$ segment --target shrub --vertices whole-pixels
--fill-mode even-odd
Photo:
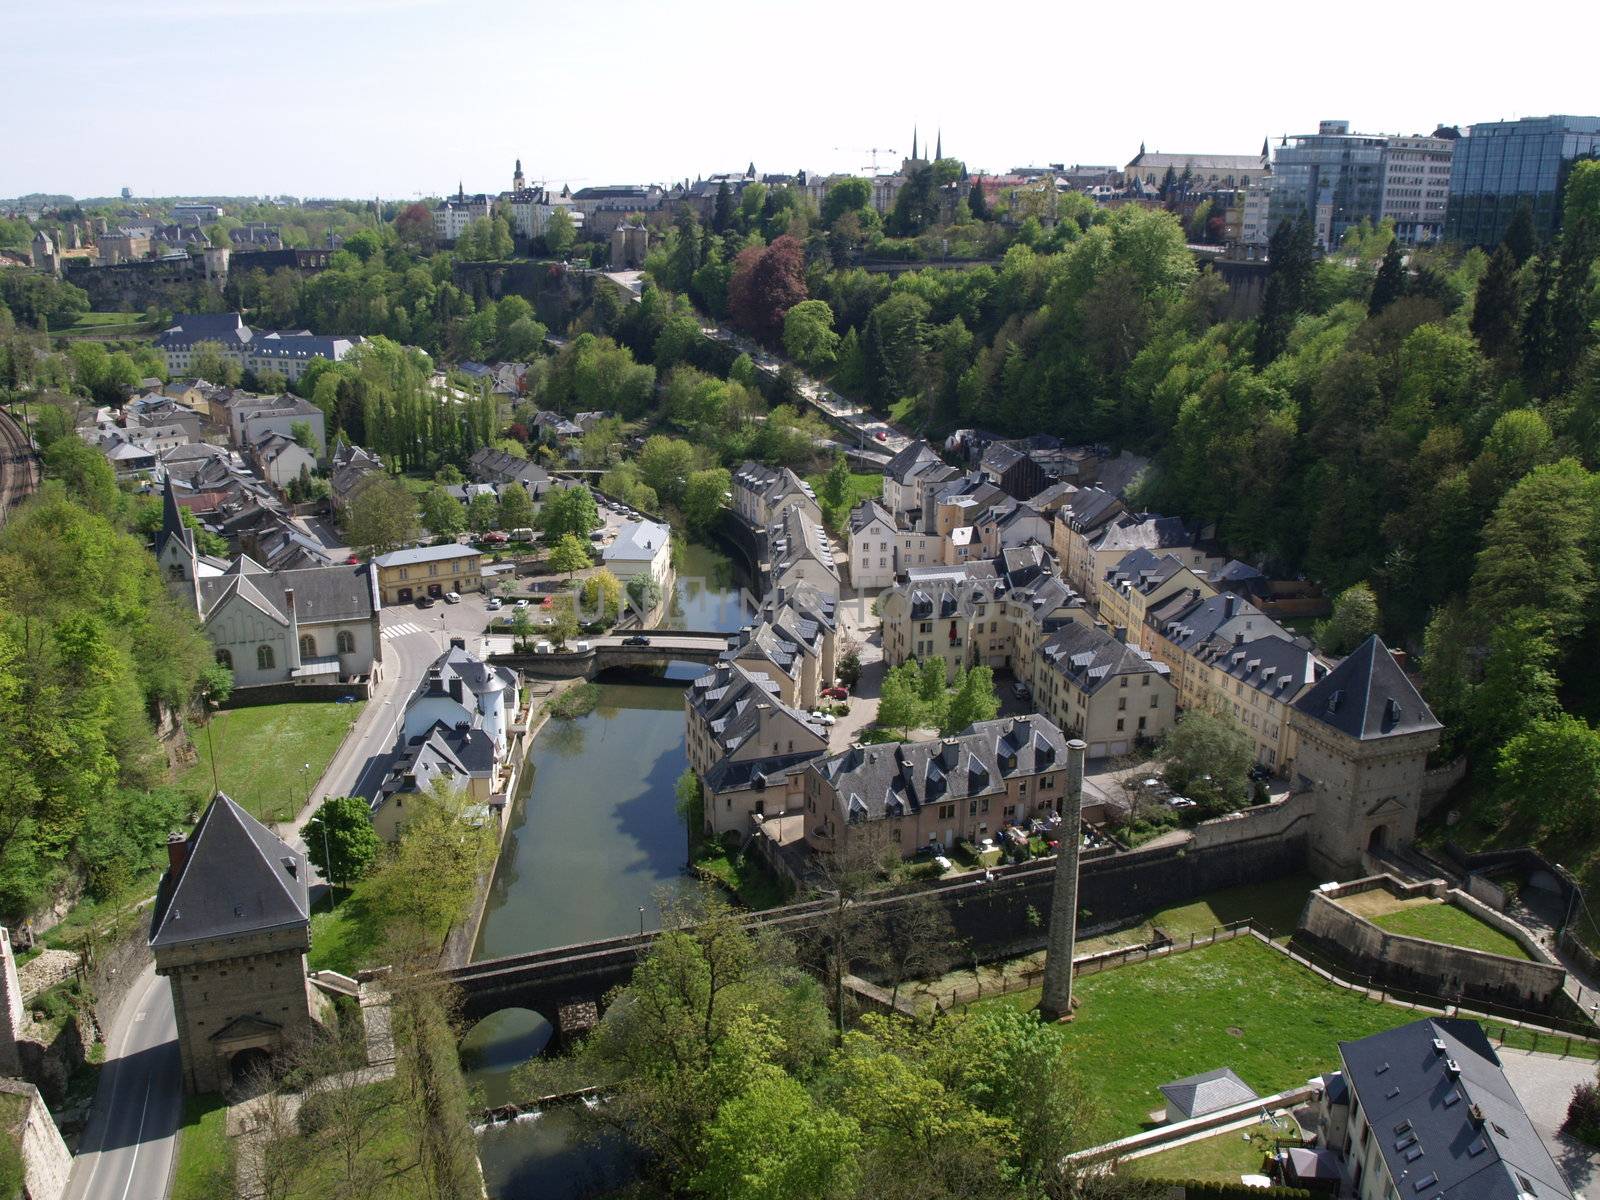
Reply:
[[[552,716],[569,720],[588,715],[597,707],[600,697],[600,690],[597,684],[585,683],[569,689],[560,696],[547,703],[547,709]]]
[[[1591,1081],[1577,1086],[1574,1090],[1562,1130],[1587,1145],[1600,1147],[1600,1087]]]

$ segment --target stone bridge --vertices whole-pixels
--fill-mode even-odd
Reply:
[[[730,635],[723,632],[686,631],[644,631],[637,634],[610,635],[578,639],[587,645],[588,649],[546,653],[513,652],[492,654],[492,660],[515,668],[528,677],[554,679],[581,677],[592,680],[604,671],[616,668],[663,666],[676,660],[714,665],[727,649]],[[632,636],[648,638],[648,645],[625,645]]]

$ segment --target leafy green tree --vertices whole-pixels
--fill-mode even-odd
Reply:
[[[584,581],[582,588],[582,596],[585,619],[597,619],[603,622],[613,622],[620,616],[623,591],[622,584],[609,569],[602,568]]]
[[[783,340],[786,353],[808,371],[821,372],[834,362],[840,337],[833,329],[833,314],[826,302],[819,300],[806,300],[792,306],[784,317]]]
[[[769,1067],[741,1094],[725,1102],[705,1131],[703,1156],[707,1165],[695,1179],[695,1188],[703,1194],[733,1200],[841,1200],[856,1194],[856,1156],[861,1144],[859,1125],[850,1117],[818,1104],[801,1083]]]
[[[1344,655],[1352,651],[1379,628],[1379,614],[1376,596],[1369,585],[1364,582],[1355,584],[1341,592],[1334,600],[1330,617],[1316,625],[1315,639],[1319,648],[1330,655]]]
[[[689,478],[681,506],[686,519],[692,528],[704,531],[713,527],[724,507],[724,496],[730,489],[731,477],[727,468],[711,468],[693,472]]]
[[[344,533],[352,548],[364,558],[401,548],[417,538],[419,528],[417,503],[403,483],[386,475],[373,475],[360,485],[344,512]]]
[[[202,341],[195,345],[190,357],[190,374],[192,378],[230,387],[238,386],[242,378],[242,366],[227,354],[220,342]]]
[[[1516,268],[1520,269],[1534,256],[1538,249],[1537,235],[1534,226],[1531,206],[1524,201],[1512,216],[1500,245],[1510,253]]]
[[[599,524],[598,508],[589,489],[582,485],[563,488],[554,488],[544,496],[539,514],[539,527],[548,542],[569,534],[584,538]]]
[[[494,529],[499,511],[499,505],[495,496],[488,492],[480,492],[471,497],[466,510],[466,524],[473,532],[481,535]]]
[[[914,661],[886,671],[881,686],[877,722],[883,728],[899,730],[902,737],[908,737],[911,729],[923,724],[925,707],[917,685],[916,667]]]
[[[1581,718],[1560,712],[1550,717],[1534,720],[1506,742],[1495,761],[1495,782],[1513,808],[1536,829],[1540,841],[1550,844],[1560,839],[1591,839],[1600,820],[1595,798],[1600,795],[1600,732]]]
[[[1556,697],[1558,682],[1552,668],[1558,652],[1545,620],[1526,609],[1509,614],[1493,631],[1483,663],[1482,678],[1471,691],[1468,706],[1468,725],[1474,740],[1481,747],[1492,749],[1504,744],[1536,721],[1552,719],[1561,710]]]
[[[113,470],[103,454],[75,437],[63,437],[50,444],[43,455],[44,470],[49,477],[61,480],[70,495],[92,512],[105,517],[114,517],[120,513],[123,500]]]
[[[999,698],[995,688],[992,669],[981,665],[965,669],[959,675],[950,697],[941,727],[941,735],[952,736],[978,722],[993,720],[999,713]]]
[[[291,425],[291,436],[295,443],[303,448],[316,452],[317,448],[314,444],[314,432],[311,424],[306,421],[294,421]]]
[[[1236,810],[1244,804],[1249,794],[1247,772],[1253,761],[1253,745],[1248,735],[1227,717],[1192,708],[1182,716],[1160,744],[1157,753],[1167,783],[1177,791],[1195,801],[1202,816],[1212,817]]]
[[[837,220],[846,213],[857,212],[868,207],[871,201],[872,186],[869,180],[857,177],[846,177],[831,184],[823,198],[820,214],[821,223],[825,227],[832,227]]]
[[[820,496],[824,508],[836,515],[843,506],[848,496],[851,479],[851,474],[848,463],[842,453],[835,453],[832,463],[822,482]]]
[[[692,768],[686,767],[675,783],[675,810],[685,825],[692,840],[701,838],[705,826],[704,813],[704,792],[699,779]]]
[[[651,576],[640,574],[629,579],[626,586],[627,595],[634,609],[642,614],[652,613],[661,602],[662,597],[660,585]]]
[[[680,506],[699,457],[696,447],[686,441],[661,435],[653,435],[647,439],[636,460],[641,481],[655,492],[661,502]]]
[[[498,499],[497,517],[500,529],[507,530],[532,527],[534,518],[534,509],[532,501],[526,489],[519,485],[511,484],[503,488]]]
[[[329,882],[348,886],[365,876],[375,863],[381,843],[373,826],[367,801],[360,797],[342,796],[325,799],[305,826],[303,833],[307,856]]]
[[[557,207],[547,216],[543,236],[546,251],[555,258],[565,258],[576,242],[576,230],[571,217],[564,208]]]
[[[549,554],[549,562],[552,569],[567,575],[569,579],[579,570],[587,568],[591,562],[590,552],[586,543],[573,534],[567,532],[557,539]]]
[[[526,607],[517,607],[513,609],[511,624],[514,644],[518,649],[525,651],[533,636],[535,629],[531,618]]]
[[[436,538],[444,540],[455,540],[466,527],[466,515],[463,507],[444,487],[436,483],[423,493],[421,501],[421,518],[423,523]]]

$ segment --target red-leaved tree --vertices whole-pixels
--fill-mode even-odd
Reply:
[[[784,234],[765,247],[749,247],[736,257],[728,289],[730,315],[734,323],[764,342],[775,345],[780,343],[785,316],[790,308],[808,298],[804,275],[804,254],[802,245],[796,238]]]

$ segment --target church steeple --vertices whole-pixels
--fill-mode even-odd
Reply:
[[[910,156],[912,161],[918,160],[918,145],[917,130],[914,123],[914,129]]]
[[[513,191],[522,191],[525,186],[525,180],[521,164],[520,157],[515,162],[513,181]]]
[[[939,129],[936,134],[936,147],[934,161],[938,161],[942,159],[942,129]]]
[[[464,182],[459,180],[458,181],[458,203],[464,202]]]
[[[1264,137],[1261,153],[1261,156],[1264,160],[1270,158],[1269,137]]]

